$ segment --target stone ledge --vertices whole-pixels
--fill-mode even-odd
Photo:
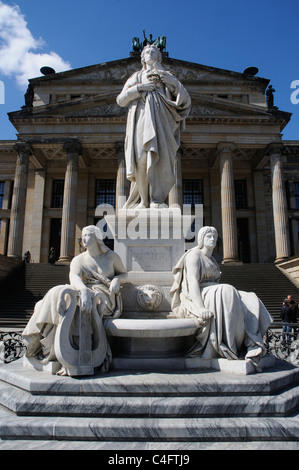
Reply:
[[[123,337],[148,338],[162,338],[194,335],[199,327],[199,323],[195,320],[182,318],[182,319],[167,318],[165,319],[109,319],[105,321],[105,330],[109,336]]]
[[[156,370],[163,371],[185,370],[196,371],[205,371],[209,370],[223,372],[238,375],[247,375],[256,374],[256,368],[250,360],[229,360],[221,358],[204,359],[200,358],[176,357],[154,358],[145,357],[128,357],[124,358],[120,357],[115,357],[113,360],[113,366],[115,370],[124,370],[128,369],[133,370],[140,370],[152,371]],[[267,355],[261,360],[260,369],[265,370],[274,366],[276,361],[275,357],[271,355]]]

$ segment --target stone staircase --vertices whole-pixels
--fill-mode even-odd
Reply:
[[[259,264],[252,263],[250,264],[237,265],[235,266],[221,265],[221,269],[222,273],[221,282],[231,284],[239,290],[250,291],[254,292],[262,301],[272,316],[275,322],[281,323],[280,315],[280,311],[283,300],[291,293],[293,299],[299,302],[299,289],[278,267],[271,263]]]
[[[82,378],[61,377],[24,368],[21,360],[0,367],[0,449],[64,449],[101,449],[130,450],[171,449],[177,451],[215,448],[222,449],[277,449],[282,444],[289,444],[287,448],[298,449],[299,441],[299,370],[282,361],[277,361],[274,367],[258,374],[243,375],[211,371],[156,371],[150,372],[118,371]]]
[[[20,268],[10,277],[0,285],[0,293],[1,297],[0,308],[0,328],[24,328],[28,321],[33,311],[35,303],[42,298],[51,287],[61,284],[68,284],[69,266],[65,265],[59,265],[52,267],[47,264],[38,264],[30,263],[28,264],[22,264]],[[273,264],[244,264],[239,266],[235,266],[221,265],[222,275],[221,282],[232,284],[239,290],[252,291],[256,293],[264,303],[273,317],[275,322],[280,322],[280,311],[282,300],[290,293],[295,300],[299,301],[299,289]]]
[[[18,270],[15,271],[14,275],[1,283],[0,288],[1,301],[0,304],[0,328],[7,328],[11,327],[18,328],[24,328],[32,314],[36,302],[43,298],[49,289],[57,285],[69,283],[69,266],[65,265],[50,266],[49,264],[45,264],[23,263]]]

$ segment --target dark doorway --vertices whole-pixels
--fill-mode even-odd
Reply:
[[[61,232],[62,219],[60,218],[52,218],[51,220],[50,237],[49,251],[52,246],[54,248],[56,257],[56,261],[59,259],[60,255]]]
[[[237,224],[238,246],[238,252],[239,260],[243,262],[244,263],[250,263],[251,259],[250,250],[249,227],[249,222],[248,218],[238,218],[237,220]]]

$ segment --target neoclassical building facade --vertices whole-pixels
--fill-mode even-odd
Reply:
[[[96,207],[104,202],[118,208],[119,201],[128,196],[129,184],[125,174],[124,143],[126,128],[126,109],[118,107],[116,100],[127,78],[140,68],[140,54],[132,52],[128,58],[30,79],[24,106],[19,110],[10,113],[9,118],[17,132],[17,141],[0,141],[0,253],[12,257],[20,258],[29,250],[32,262],[47,263],[50,246],[54,246],[58,260],[69,262],[80,250],[79,240],[83,226],[97,222]],[[203,219],[205,224],[215,226],[220,234],[216,257],[224,263],[246,262],[259,263],[284,260],[299,255],[299,141],[283,141],[282,134],[292,115],[278,109],[265,99],[270,80],[246,73],[239,73],[170,58],[163,52],[163,66],[175,74],[188,91],[192,101],[192,108],[181,136],[181,143],[176,162],[176,182],[169,195],[168,205],[203,204]],[[192,245],[186,241],[186,248]]]

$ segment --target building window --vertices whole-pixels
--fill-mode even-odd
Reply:
[[[247,195],[246,180],[244,179],[242,180],[236,180],[234,181],[235,191],[235,198],[236,208],[239,209],[246,209],[247,207]]]
[[[115,207],[116,184],[115,179],[97,179],[95,183],[95,207],[96,207],[101,204],[108,204],[113,207]]]
[[[183,182],[183,204],[187,204],[191,206],[191,208],[195,208],[196,203],[197,204],[203,204],[203,180],[201,179],[184,179]]]
[[[63,202],[64,184],[64,180],[53,180],[52,195],[51,207],[54,208],[62,208],[63,206]]]
[[[5,183],[4,181],[0,181],[0,209],[4,208],[3,207],[4,197],[4,189]]]

